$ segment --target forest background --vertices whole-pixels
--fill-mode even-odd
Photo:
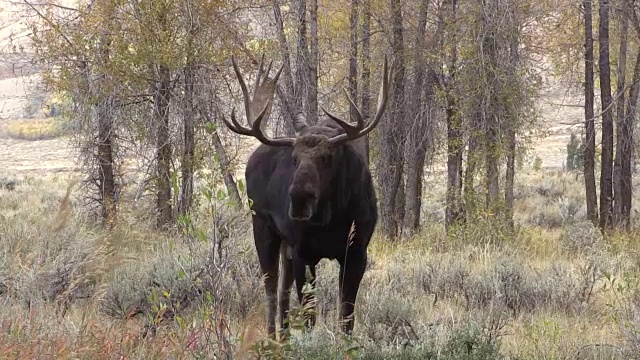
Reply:
[[[230,358],[234,357],[317,358],[348,356],[352,358],[630,358],[640,351],[640,312],[637,192],[634,187],[638,93],[640,82],[640,6],[635,0],[571,1],[462,0],[316,1],[107,0],[92,2],[22,0],[0,4],[0,150],[0,302],[6,310],[0,316],[0,356],[4,358],[42,354],[63,357],[128,357]],[[252,240],[243,174],[247,157],[259,142],[236,136],[219,119],[234,107],[242,114],[242,97],[229,58],[236,57],[251,89],[263,54],[265,62],[284,67],[267,130],[273,134],[290,134],[293,115],[302,108],[313,123],[323,114],[321,106],[348,119],[355,116],[342,91],[346,89],[368,119],[374,108],[385,54],[393,64],[390,100],[380,126],[368,137],[369,161],[378,193],[380,219],[356,312],[356,334],[343,339],[336,330],[337,270],[331,261],[320,264],[318,290],[321,325],[308,334],[293,326],[293,338],[284,344],[264,339],[264,297]],[[296,309],[290,319],[295,324],[305,309]]]

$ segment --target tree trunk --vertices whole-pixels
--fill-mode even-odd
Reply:
[[[235,180],[231,168],[231,163],[224,146],[216,129],[210,133],[215,153],[216,153],[220,170],[223,176],[224,183],[233,205],[239,209],[243,208],[242,200]],[[200,116],[210,123],[216,124],[208,112],[202,110],[207,108],[206,105],[198,108]]]
[[[500,125],[499,114],[499,110],[501,103],[497,89],[493,87],[484,90],[489,92],[487,96],[488,102],[483,109],[484,112],[483,117],[485,121],[484,133],[485,177],[485,185],[487,190],[486,201],[486,209],[493,212],[498,210],[498,201],[500,189],[499,182],[499,142],[498,129]],[[497,87],[501,79],[497,79],[495,74],[499,68],[497,42],[494,35],[498,30],[494,29],[493,18],[498,10],[497,5],[494,1],[484,5],[482,27],[483,31],[482,48],[482,55],[487,61],[485,72],[488,79],[488,83],[495,83]]]
[[[415,79],[410,107],[408,111],[413,122],[412,131],[408,132],[407,160],[406,201],[406,211],[404,221],[404,232],[409,236],[417,232],[420,226],[420,218],[422,191],[422,185],[427,148],[429,143],[428,124],[431,120],[429,112],[433,98],[433,82],[429,81],[425,84],[426,69],[424,56],[426,24],[429,0],[423,0],[420,5],[418,17],[418,25],[415,42]],[[423,92],[428,96],[421,102]]]
[[[601,102],[603,111],[602,116],[602,143],[601,166],[600,191],[600,226],[603,230],[610,228],[613,222],[612,215],[612,199],[613,195],[612,191],[613,141],[613,115],[610,74],[609,41],[609,11],[610,9],[609,0],[601,0],[599,7],[599,61]]]
[[[638,51],[634,68],[632,83],[629,93],[627,109],[622,127],[622,131],[623,135],[621,139],[623,143],[621,147],[621,197],[622,202],[621,211],[621,218],[623,226],[628,230],[631,225],[631,213],[633,193],[632,170],[633,148],[633,139],[634,123],[637,111],[637,106],[640,89],[640,51]]]
[[[486,204],[485,203],[486,209],[493,211],[497,209],[498,205],[497,203],[499,195],[499,160],[497,154],[497,149],[493,148],[496,146],[498,138],[496,128],[498,125],[495,116],[491,115],[489,117],[490,121],[487,127],[486,136],[488,145],[485,149],[486,153],[485,160],[486,173],[485,174],[485,184],[487,189]]]
[[[446,114],[447,120],[447,181],[446,202],[445,225],[447,231],[453,226],[457,225],[462,218],[461,187],[462,180],[460,174],[462,170],[463,145],[462,132],[462,122],[457,108],[458,103],[455,99],[455,94],[448,95]]]
[[[447,136],[447,178],[446,201],[445,224],[447,232],[454,226],[460,222],[462,213],[461,194],[462,181],[461,177],[463,152],[463,134],[462,121],[458,107],[458,103],[455,92],[455,88],[457,65],[457,41],[456,30],[453,28],[451,38],[451,52],[448,69],[450,74],[447,88],[446,100]],[[451,0],[451,22],[455,23],[457,8],[457,0]]]
[[[357,49],[358,41],[357,33],[358,17],[358,0],[351,0],[350,23],[350,40],[349,63],[348,75],[349,91],[350,96],[356,102],[358,98],[357,69],[358,47]],[[357,111],[355,107],[350,105],[350,110],[349,115],[351,123],[356,123]]]
[[[510,111],[509,114],[511,115],[508,122],[506,131],[507,139],[507,152],[505,182],[505,221],[510,230],[514,230],[514,221],[513,217],[514,211],[514,190],[515,170],[516,142],[516,135],[518,123],[518,116],[516,112]],[[520,66],[520,55],[519,51],[520,39],[520,32],[517,28],[510,32],[509,51],[509,65],[507,71],[507,82],[508,86],[515,89],[517,88],[518,76],[517,72]],[[511,18],[516,19],[518,14],[511,13]]]
[[[515,168],[516,138],[515,130],[512,128],[508,130],[507,160],[506,163],[505,186],[505,220],[510,229],[514,228],[513,216],[514,210],[514,190]]]
[[[617,69],[616,114],[616,149],[614,163],[613,187],[614,213],[614,220],[616,225],[620,223],[622,219],[622,204],[624,200],[622,198],[621,158],[624,144],[624,136],[623,131],[625,119],[625,78],[627,57],[628,19],[627,14],[621,14],[620,19],[620,46]]]
[[[172,151],[170,141],[169,119],[170,91],[170,69],[165,65],[159,65],[157,68],[157,81],[155,85],[153,114],[157,125],[156,159],[157,171],[157,210],[158,212],[157,225],[160,228],[164,227],[171,223],[172,219],[171,186],[171,163]]]
[[[370,0],[363,0],[363,10],[362,35],[362,62],[361,83],[362,87],[361,104],[361,109],[365,122],[370,121],[371,105],[370,74],[371,68],[371,40],[370,25],[371,19],[370,4]],[[367,165],[369,164],[369,135],[365,135],[365,149]]]
[[[471,219],[475,216],[477,208],[477,195],[475,189],[475,181],[480,154],[477,153],[480,145],[478,133],[481,131],[481,112],[480,105],[476,104],[478,108],[473,115],[470,121],[468,140],[468,147],[466,159],[466,165],[464,177],[464,214],[467,220]]]
[[[106,99],[100,101],[95,109],[98,126],[97,158],[99,167],[98,180],[98,185],[102,219],[107,228],[112,228],[116,222],[117,214],[116,186],[114,166],[114,155],[113,142],[114,132],[113,117],[112,113],[113,109],[114,99],[113,95],[107,95]],[[99,50],[102,56],[102,67],[107,64],[109,56],[109,48],[110,42],[107,34],[103,34],[100,40],[99,46]],[[91,82],[87,83],[89,92],[95,96],[97,92],[105,89],[95,89],[99,91],[93,91]],[[106,74],[101,74],[98,79],[97,87],[106,80]]]
[[[594,89],[594,58],[592,22],[592,0],[585,0],[583,3],[584,10],[585,34],[585,133],[585,143],[583,156],[584,176],[587,207],[587,218],[594,223],[594,225],[598,223],[598,206],[596,190],[595,169],[595,136]]]
[[[318,120],[318,58],[319,54],[318,45],[318,27],[317,18],[318,4],[317,0],[311,0],[310,13],[310,29],[311,37],[309,63],[309,91],[308,95],[309,109],[309,113],[307,119],[309,124],[315,124]]]
[[[187,64],[184,70],[184,92],[183,125],[183,153],[181,165],[181,185],[178,206],[178,211],[180,215],[186,215],[189,211],[191,207],[193,195],[194,161],[195,162],[194,152],[195,144],[194,129],[195,125],[194,101],[194,87],[195,79],[194,68],[192,64]]]
[[[308,117],[310,113],[309,103],[308,99],[309,93],[309,51],[307,43],[306,12],[306,0],[295,0],[293,4],[295,11],[297,22],[297,39],[296,62],[296,72],[294,80],[296,92],[296,96],[302,99],[302,109]]]
[[[302,109],[301,98],[297,97],[293,77],[293,73],[291,63],[291,53],[287,42],[279,0],[273,0],[274,19],[278,36],[278,41],[283,61],[284,68],[279,83],[282,82],[284,86],[278,85],[277,91],[278,97],[284,109],[285,124],[284,128],[286,136],[293,136],[294,132],[293,125],[293,120],[296,113]]]
[[[400,0],[391,0],[393,38],[392,43],[395,68],[395,75],[393,79],[390,118],[379,125],[381,136],[381,154],[378,165],[379,181],[382,195],[381,218],[382,232],[390,239],[396,239],[398,235],[399,225],[397,216],[399,208],[397,202],[399,189],[402,183],[403,167],[403,154],[402,150],[404,117],[403,113],[404,85],[404,61],[403,24]]]
[[[413,158],[407,160],[410,164],[407,168],[406,202],[406,212],[404,222],[404,227],[408,236],[417,232],[420,227],[420,219],[422,192],[422,182],[424,174],[424,165],[426,157],[426,153],[427,147],[421,144],[413,153]],[[426,145],[426,140],[421,142]]]
[[[97,156],[99,167],[98,182],[101,204],[101,210],[103,221],[109,229],[114,225],[117,215],[116,190],[116,185],[114,173],[113,134],[113,118],[111,113],[114,98],[111,95],[105,101],[101,101],[97,108],[98,132]]]
[[[211,136],[215,151],[218,157],[220,169],[224,180],[225,186],[232,202],[232,206],[241,209],[243,205],[237,185],[230,168],[230,162],[225,149],[217,132],[218,131],[214,131]]]

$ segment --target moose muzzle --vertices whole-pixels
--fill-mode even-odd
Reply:
[[[303,161],[299,166],[294,175],[294,178],[289,189],[290,204],[289,209],[289,217],[294,220],[303,221],[307,221],[313,216],[316,211],[318,200],[317,190],[319,181],[319,177],[312,164]]]
[[[318,201],[317,202],[317,197],[313,194],[301,192],[290,192],[290,198],[289,217],[294,220],[302,221],[306,221],[310,219],[314,214],[316,210]]]

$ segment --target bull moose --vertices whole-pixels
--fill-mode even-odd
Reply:
[[[262,143],[251,155],[246,166],[245,176],[247,194],[251,202],[254,241],[263,275],[268,304],[267,331],[270,336],[276,336],[276,311],[279,306],[278,323],[281,329],[287,328],[286,317],[289,310],[290,289],[295,279],[298,300],[302,306],[316,307],[313,296],[304,296],[303,291],[309,269],[311,286],[315,281],[315,267],[322,258],[337,260],[340,266],[339,277],[340,320],[343,332],[351,334],[354,324],[353,314],[356,297],[367,264],[367,248],[378,220],[376,196],[363,149],[354,141],[366,135],[376,127],[383,115],[388,97],[390,74],[385,56],[383,74],[375,117],[366,127],[361,112],[347,93],[347,99],[355,109],[357,124],[351,124],[322,108],[325,115],[317,125],[308,125],[304,114],[300,112],[294,118],[295,137],[271,138],[264,134],[262,123],[268,119],[277,82],[283,68],[279,69],[273,78],[269,78],[271,62],[265,73],[261,61],[252,99],[236,62],[232,56],[233,66],[241,88],[249,127],[242,126],[235,118],[235,106],[231,113],[231,122],[223,115],[223,122],[235,133],[254,137]],[[307,328],[315,325],[315,314],[307,318]]]

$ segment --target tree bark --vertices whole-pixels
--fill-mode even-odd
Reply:
[[[114,166],[114,152],[113,145],[114,127],[112,114],[114,101],[113,95],[107,95],[106,98],[100,101],[95,108],[98,127],[97,157],[99,169],[98,178],[97,176],[102,219],[107,228],[112,228],[116,222],[117,214],[116,186]],[[108,63],[110,42],[107,34],[104,33],[99,44],[99,49],[103,67]],[[106,81],[106,75],[101,73],[96,84],[99,88],[101,82]],[[88,85],[89,92],[96,96],[97,91],[93,91],[91,82],[89,80]]]
[[[415,42],[414,55],[415,79],[409,112],[409,118],[413,120],[413,126],[408,134],[407,161],[406,200],[405,206],[406,210],[404,221],[404,232],[409,236],[417,232],[420,226],[420,217],[422,193],[422,184],[427,150],[429,142],[428,124],[431,120],[430,115],[430,109],[433,98],[433,92],[434,81],[425,82],[426,70],[424,55],[425,49],[425,35],[429,1],[423,0],[420,5],[418,17],[418,25]],[[422,94],[426,94],[423,102]]]
[[[592,4],[592,0],[585,0],[583,3],[584,12],[585,34],[585,83],[584,87],[585,93],[585,143],[583,156],[584,176],[587,207],[587,218],[595,224],[594,225],[598,223],[598,204],[596,191],[595,168],[595,136],[594,89],[594,58],[593,39]]]
[[[308,63],[309,65],[309,88],[308,92],[309,112],[307,119],[309,124],[315,124],[318,120],[318,58],[319,54],[318,45],[318,27],[317,18],[318,4],[317,0],[311,0],[310,9],[310,33],[311,37],[310,42],[310,54]]]
[[[640,50],[638,53],[635,62],[633,77],[628,99],[627,109],[622,127],[621,166],[621,217],[622,225],[628,230],[631,225],[631,215],[633,192],[632,166],[634,137],[633,138],[634,123],[637,112],[637,107],[640,90]]]
[[[184,216],[189,212],[192,203],[193,193],[194,163],[195,159],[194,154],[195,144],[194,127],[195,129],[194,96],[194,85],[195,81],[194,66],[189,62],[184,69],[184,87],[183,122],[183,150],[181,166],[181,185],[178,206],[178,213]]]
[[[237,185],[230,168],[230,162],[225,148],[219,136],[217,131],[214,131],[211,136],[215,151],[218,157],[220,170],[223,176],[224,183],[232,202],[232,206],[233,206],[239,209],[243,208],[243,204],[241,198]]]
[[[401,5],[400,0],[391,0],[392,24],[393,37],[392,44],[395,68],[395,77],[393,77],[390,119],[386,121],[382,121],[379,127],[382,135],[381,150],[378,167],[379,171],[379,181],[382,195],[381,218],[382,231],[388,239],[397,239],[399,227],[401,220],[397,217],[399,208],[397,203],[398,197],[398,192],[402,182],[403,168],[403,154],[402,150],[404,117],[403,113],[404,85],[404,56],[403,23]]]
[[[171,165],[172,151],[170,142],[169,119],[169,109],[171,92],[170,89],[170,69],[165,65],[157,65],[157,79],[154,91],[154,104],[153,113],[157,126],[156,154],[157,176],[157,210],[158,212],[157,225],[160,228],[164,227],[171,223],[172,219],[171,186]]]
[[[515,129],[511,128],[508,131],[507,158],[505,180],[505,220],[510,229],[514,228],[513,216],[514,212],[514,191],[515,169],[516,138]]]
[[[302,109],[308,117],[310,113],[309,100],[309,51],[307,41],[306,8],[306,0],[295,0],[293,4],[295,11],[297,22],[297,38],[296,61],[296,73],[294,78],[296,93],[296,97],[302,99]]]
[[[370,82],[371,60],[371,40],[370,25],[371,19],[370,4],[370,0],[363,0],[363,4],[362,41],[362,60],[361,83],[362,87],[361,104],[361,109],[365,122],[370,121],[371,107],[371,95]],[[365,135],[365,149],[367,165],[369,164],[369,135]]]
[[[111,112],[113,109],[113,97],[109,95],[106,100],[100,102],[97,108],[98,132],[97,156],[99,167],[98,182],[101,204],[101,210],[103,221],[109,229],[114,225],[117,216],[116,185],[114,170],[113,135],[113,119]]]
[[[507,143],[505,185],[505,221],[510,230],[514,230],[514,221],[513,217],[514,211],[514,191],[515,173],[516,139],[518,123],[518,113],[512,110],[508,112],[511,116],[509,116],[506,132],[507,138]],[[509,33],[509,63],[507,71],[507,83],[510,88],[518,89],[518,76],[517,72],[520,66],[520,55],[519,51],[520,39],[520,33],[517,22],[516,27]],[[519,14],[511,12],[510,17],[515,20]]]
[[[613,191],[612,187],[613,147],[613,123],[610,72],[609,41],[609,15],[610,7],[609,0],[601,0],[599,6],[599,59],[600,81],[600,87],[602,110],[602,143],[601,166],[600,191],[600,227],[603,229],[609,229],[613,223],[613,214],[612,203]]]
[[[478,135],[481,131],[481,113],[480,104],[476,104],[477,109],[472,116],[470,120],[470,125],[468,129],[468,147],[466,159],[466,166],[464,176],[464,215],[466,216],[466,220],[470,220],[476,214],[477,206],[477,195],[475,189],[475,180],[477,173],[477,169],[480,156],[478,150],[480,146],[479,135]]]
[[[218,160],[218,164],[228,193],[232,201],[232,205],[237,207],[239,209],[243,208],[242,199],[232,172],[231,163],[226,150],[221,140],[216,126],[214,131],[210,132],[212,143]],[[206,110],[207,106],[202,103],[199,104],[204,106],[198,106],[198,111],[202,118],[210,123],[217,124]]]
[[[274,17],[280,50],[284,67],[279,83],[282,82],[284,86],[278,85],[277,92],[279,99],[284,108],[284,114],[285,124],[284,128],[286,136],[293,136],[294,132],[293,125],[293,120],[295,115],[302,107],[301,98],[297,97],[293,76],[293,72],[291,62],[291,54],[284,29],[283,17],[280,8],[280,0],[273,0],[273,5]]]
[[[448,66],[449,72],[449,76],[446,93],[447,144],[447,181],[446,198],[445,225],[447,232],[454,226],[460,222],[462,213],[461,194],[462,181],[461,176],[462,168],[463,146],[463,134],[462,121],[459,111],[455,88],[456,84],[457,70],[457,41],[456,28],[451,29],[451,52]],[[456,0],[451,0],[450,18],[450,26],[455,26],[458,2]]]
[[[487,191],[485,207],[491,212],[497,211],[500,188],[499,183],[499,158],[498,154],[499,138],[498,134],[499,120],[499,110],[501,103],[499,96],[498,91],[495,87],[491,87],[485,90],[489,92],[487,96],[488,102],[483,109],[484,112],[483,117],[485,121],[484,143],[485,165],[485,184]],[[483,30],[482,49],[482,56],[486,59],[485,70],[487,78],[489,84],[494,83],[499,86],[500,81],[495,75],[499,68],[497,42],[495,38],[495,34],[498,30],[494,28],[494,19],[491,18],[498,10],[497,4],[493,1],[488,4],[484,2],[483,21],[482,26]]]
[[[623,202],[621,165],[625,134],[623,132],[625,117],[625,82],[627,55],[628,33],[628,17],[623,12],[620,16],[620,48],[618,58],[617,72],[616,111],[616,149],[614,163],[613,187],[614,213],[614,219],[616,226],[622,221],[622,204]]]
[[[356,102],[358,98],[357,66],[358,50],[357,24],[358,26],[358,0],[351,0],[350,23],[350,40],[349,63],[348,75],[349,91],[351,98]],[[350,122],[355,124],[357,116],[357,111],[355,107],[350,105]]]
[[[462,171],[463,146],[462,131],[462,121],[458,109],[458,102],[453,94],[448,95],[446,112],[447,122],[447,186],[446,197],[445,226],[447,230],[459,223],[462,218],[462,211],[461,194],[462,180],[460,175]]]

